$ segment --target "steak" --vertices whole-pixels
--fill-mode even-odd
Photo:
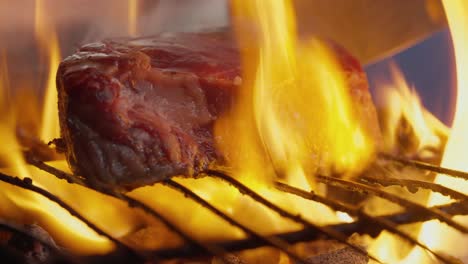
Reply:
[[[195,175],[212,164],[223,160],[222,154],[216,150],[213,129],[215,120],[229,109],[235,99],[235,94],[242,82],[239,51],[231,33],[226,31],[195,33],[165,33],[152,37],[112,39],[86,45],[61,63],[57,75],[61,136],[65,144],[67,160],[73,172],[86,178],[90,186],[127,190],[161,181],[173,175]],[[372,130],[378,131],[375,111],[368,90],[366,77],[358,61],[337,45],[330,43],[347,74],[353,100],[360,103],[359,113]]]

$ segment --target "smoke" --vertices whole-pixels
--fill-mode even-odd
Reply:
[[[154,35],[161,32],[176,31],[197,31],[206,28],[211,28],[227,26],[229,24],[228,5],[227,0],[161,0],[157,1],[151,0],[136,0],[138,4],[137,21],[136,19],[137,29],[136,27],[137,36]],[[104,9],[85,21],[88,25],[89,30],[83,39],[83,42],[95,41],[103,38],[119,36],[127,36],[128,15],[128,5],[130,0],[106,0],[99,3],[106,2],[112,9]]]
[[[152,34],[164,31],[196,31],[205,28],[210,28],[227,26],[229,24],[228,7],[227,1],[223,0],[161,0],[154,10],[147,15],[142,17],[142,31],[146,34]]]
[[[136,2],[138,7],[136,23],[138,35],[152,35],[165,31],[195,31],[204,28],[222,27],[229,24],[228,5],[228,0],[96,0],[40,0],[47,17],[54,23],[66,51],[68,46],[77,46],[87,42],[97,41],[104,38],[125,36],[129,35],[128,29],[130,4],[132,1]],[[34,29],[34,23],[35,5],[40,1],[26,0],[9,1],[5,0],[0,0],[0,35],[4,41],[13,36],[27,38]]]
[[[0,0],[0,51],[1,57],[7,57],[10,73],[10,79],[15,79],[15,86],[34,87],[42,83],[48,67],[40,60],[41,56],[35,36],[35,9],[38,4],[42,5],[43,15],[54,27],[57,32],[62,56],[66,57],[76,51],[79,46],[87,43],[99,41],[106,38],[129,36],[129,28],[130,4],[134,1],[138,7],[136,13],[136,36],[154,35],[166,31],[195,31],[204,28],[222,27],[229,24],[228,0],[88,0],[14,0]]]

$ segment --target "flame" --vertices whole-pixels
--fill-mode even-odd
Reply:
[[[114,236],[119,237],[124,235],[144,221],[137,219],[136,213],[125,204],[80,186],[71,185],[64,181],[55,178],[27,164],[23,157],[24,148],[18,141],[17,132],[19,127],[34,137],[36,132],[28,127],[22,127],[25,118],[24,111],[28,111],[32,113],[40,112],[41,108],[35,108],[38,104],[35,96],[26,96],[18,91],[21,87],[12,87],[9,81],[8,62],[5,52],[2,51],[0,61],[0,108],[2,112],[0,119],[0,136],[2,140],[2,147],[0,153],[1,172],[21,178],[31,178],[34,184],[51,192],[65,202],[85,215],[88,219]],[[95,232],[60,206],[41,196],[32,192],[0,182],[0,187],[2,191],[0,195],[0,214],[2,218],[19,223],[29,224],[36,223],[47,230],[59,245],[79,254],[100,254],[108,252],[114,248],[113,243]],[[60,59],[59,42],[52,23],[49,18],[43,1],[37,0],[36,5],[36,17],[35,24],[37,43],[40,53],[40,58],[46,58],[48,62],[47,80],[44,85],[45,95],[43,106],[42,120],[32,119],[41,124],[33,124],[40,127],[40,138],[46,141],[59,137],[58,122],[57,97],[55,83],[55,75]],[[54,162],[53,166],[65,171],[69,171],[65,160]]]
[[[422,158],[429,157],[433,154],[430,150],[437,149],[441,149],[443,142],[443,138],[448,137],[449,129],[428,111],[422,104],[418,94],[414,88],[410,88],[401,71],[394,63],[390,63],[390,68],[392,79],[392,83],[387,83],[381,82],[376,85],[379,87],[381,99],[384,103],[383,107],[387,110],[384,118],[385,122],[382,127],[386,150],[390,152],[398,151],[411,152],[407,154],[416,154]],[[400,150],[395,150],[395,148],[400,148]]]
[[[291,1],[235,0],[233,4],[236,30],[241,48],[243,76],[237,102],[233,109],[216,123],[217,142],[238,179],[269,200],[294,213],[301,213],[302,217],[319,224],[354,221],[348,214],[334,211],[323,205],[277,191],[271,187],[272,180],[279,178],[300,189],[321,191],[310,176],[320,169],[356,174],[367,165],[376,149],[370,135],[361,125],[350,95],[346,77],[326,43],[316,38],[300,39],[296,31],[295,16]],[[3,172],[33,179],[34,183],[51,191],[115,237],[121,237],[147,222],[125,204],[82,187],[70,185],[27,165],[24,159],[15,133],[19,116],[11,98],[6,56],[2,56],[0,67],[0,108],[4,114],[0,119],[0,137],[4,140],[0,149],[0,162],[8,166]],[[46,229],[60,245],[78,254],[108,253],[113,247],[111,242],[97,234],[57,205],[33,193],[1,183],[0,216],[27,224],[33,219]],[[165,186],[158,185],[137,189],[129,194],[155,208],[197,239],[205,240],[243,238],[244,234],[216,216]],[[240,222],[263,234],[297,229],[301,226],[279,217],[270,210],[222,182],[210,178],[177,180]],[[395,85],[388,87],[388,100],[395,111],[391,113],[385,133],[388,149],[395,146],[399,123],[403,119],[410,124],[419,143],[415,151],[422,152],[427,147],[439,146],[441,142],[439,134],[446,135],[447,129],[423,107],[416,93],[410,89],[397,69],[393,69]],[[58,128],[55,75],[60,59],[60,45],[52,22],[45,12],[44,1],[36,0],[36,38],[42,57],[47,58],[48,72],[40,138],[46,141],[59,136]],[[369,250],[392,264],[399,258],[398,241],[385,232]],[[458,135],[463,134],[461,118],[464,95],[460,94],[453,133],[443,162],[453,167],[448,155],[459,156],[462,152],[452,152],[455,145],[465,146]],[[137,35],[138,0],[128,0],[128,34]],[[440,247],[431,241],[436,239],[435,228],[426,224],[420,237],[431,246]],[[406,263],[420,263],[419,258],[426,254],[415,250],[405,259]],[[66,161],[61,160],[52,165],[67,172]],[[245,28],[243,22],[245,18],[256,27]],[[190,212],[190,217],[181,216],[181,212]],[[442,175],[437,180],[442,182]]]
[[[381,106],[384,111],[380,116],[383,122],[382,129],[385,151],[399,155],[407,155],[420,158],[436,158],[439,151],[443,148],[444,140],[448,137],[449,129],[427,110],[422,103],[414,87],[410,86],[405,79],[403,74],[396,64],[392,62],[390,66],[391,77],[390,82],[378,81],[376,85]],[[411,251],[411,247],[400,238],[388,232],[384,231],[374,240],[370,244],[368,251],[382,261],[386,263],[420,263],[419,258],[428,254],[424,251],[419,249]],[[391,213],[401,209],[391,205],[385,205],[381,199],[369,199],[367,204],[373,206],[372,213],[377,215]],[[429,198],[427,194],[421,193],[407,198],[419,203],[425,203]],[[402,177],[410,179],[415,176],[413,171],[407,170]],[[401,190],[388,187],[386,191],[401,195]],[[406,228],[407,232],[417,232],[418,226],[414,225],[410,228]]]
[[[457,74],[457,94],[455,115],[450,137],[447,144],[442,162],[443,166],[464,171],[468,171],[468,165],[464,154],[468,146],[468,76],[466,76],[466,69],[468,69],[468,52],[466,46],[468,42],[468,32],[465,30],[468,25],[468,2],[461,0],[443,0],[443,4],[447,17],[452,37],[455,55]],[[468,260],[468,255],[465,244],[468,240],[468,236],[455,231],[435,221],[425,223],[420,234],[420,239],[437,250],[442,250],[450,254],[463,260]],[[445,175],[438,175],[435,182],[443,185],[468,195],[468,185],[466,181],[449,177]],[[432,206],[449,203],[450,199],[433,193],[427,205]],[[456,220],[468,226],[468,217],[457,217]]]
[[[468,33],[465,29],[468,25],[468,3],[463,0],[442,0],[447,17],[454,46],[457,72],[457,95],[454,121],[449,136],[442,161],[442,166],[463,171],[468,171],[468,164],[464,157],[468,144],[468,119],[468,76],[464,73],[468,67],[468,52],[466,48],[468,41]],[[464,262],[468,260],[468,255],[465,244],[468,240],[468,236],[461,233],[437,221],[433,220],[423,224],[418,239],[435,251],[440,251],[455,257]],[[399,96],[398,100],[403,109],[402,114],[409,118],[418,134],[419,138],[423,144],[435,145],[440,143],[428,132],[436,130],[441,127],[433,122],[435,118],[430,122],[420,122],[422,117],[427,120],[426,112],[420,106],[415,108],[418,111],[406,111],[420,102],[414,99],[414,94],[407,90]],[[389,248],[389,244],[396,241],[386,233],[381,235],[370,251],[389,263],[437,263],[432,256],[419,248],[415,248],[406,256],[402,256],[398,250],[383,250]],[[468,185],[466,181],[443,175],[437,175],[435,182],[468,195]],[[431,193],[426,206],[433,206],[445,204],[452,202],[449,198],[437,193]],[[468,226],[468,217],[454,217],[459,222]],[[394,244],[390,249],[399,249],[400,245]],[[443,133],[447,133],[447,129],[442,129]],[[405,104],[404,100],[410,102]],[[411,98],[409,101],[404,98]]]
[[[4,183],[0,183],[2,191],[2,195],[0,196],[1,204],[6,206],[0,211],[3,217],[7,217],[15,219],[19,222],[28,222],[27,215],[34,216],[35,221],[39,221],[44,226],[54,228],[50,232],[57,236],[58,240],[65,239],[77,239],[78,243],[85,243],[80,248],[85,251],[97,251],[108,250],[111,246],[111,244],[97,235],[74,217],[69,214],[61,207],[38,195],[25,191]],[[7,81],[8,71],[6,67],[6,63],[2,63],[0,71],[3,80],[0,84],[1,99],[0,104],[3,113],[0,119],[0,136],[2,139],[2,147],[0,150],[0,159],[4,165],[8,165],[8,169],[0,170],[11,175],[16,175],[22,178],[27,177],[39,182],[44,182],[41,178],[44,174],[37,171],[33,172],[23,159],[22,148],[18,142],[15,133],[16,129],[17,117],[16,111],[12,106],[14,101],[8,94],[10,88]],[[89,241],[94,241],[93,248],[89,246]],[[3,56],[2,61],[6,61],[6,56]],[[17,210],[6,210],[10,207]],[[65,238],[64,233],[68,233]]]
[[[49,71],[45,88],[44,105],[42,116],[42,125],[39,138],[47,142],[60,136],[59,128],[59,124],[57,112],[57,100],[58,96],[55,84],[55,77],[60,61],[60,50],[57,35],[49,16],[45,13],[43,0],[36,0],[35,11],[35,31],[40,50],[44,53],[48,60]]]
[[[138,7],[138,0],[128,0],[128,34],[131,36],[136,36],[137,34],[137,27]]]
[[[259,27],[261,39],[255,42],[244,40],[252,35],[238,27],[239,43],[253,44],[242,52],[244,74],[237,103],[233,110],[217,121],[215,130],[218,146],[225,155],[237,178],[270,201],[315,223],[326,224],[349,221],[349,216],[343,213],[337,214],[326,206],[278,191],[271,186],[271,180],[280,176],[290,184],[306,190],[311,190],[313,180],[306,176],[318,169],[323,164],[344,171],[357,171],[370,159],[374,147],[365,130],[361,128],[352,108],[346,77],[325,44],[317,39],[299,41],[295,32],[293,9],[289,1],[233,1],[234,14],[251,16]],[[204,240],[241,238],[245,235],[205,209],[197,205],[171,189],[160,185],[136,189],[130,195],[158,209],[195,238]],[[188,187],[218,208],[261,234],[269,234],[284,231],[296,230],[301,227],[288,219],[279,217],[269,209],[221,181],[210,178],[176,180]],[[188,219],[179,214],[189,211],[192,215]],[[324,157],[313,157],[326,152]],[[156,192],[159,199],[153,199]],[[176,199],[177,207],[173,207]]]
[[[312,179],[305,175],[311,175],[320,167],[329,166],[341,171],[358,172],[371,157],[374,147],[366,131],[361,128],[352,107],[345,76],[331,52],[323,42],[315,38],[299,41],[296,32],[292,6],[290,1],[233,1],[234,17],[239,18],[235,23],[240,45],[248,45],[241,48],[243,77],[236,104],[231,111],[217,121],[215,131],[218,147],[223,153],[237,178],[263,196],[294,213],[300,213],[305,218],[320,224],[349,221],[349,216],[336,213],[328,207],[277,191],[270,185],[273,179],[282,178],[290,184],[306,190],[316,189]],[[282,218],[278,218],[276,214],[233,189],[213,179],[180,180],[214,204],[243,223],[263,234],[297,229],[298,225]],[[227,232],[228,228],[210,215],[197,210],[190,222],[190,232],[198,237],[219,236],[212,227],[223,229],[223,236],[238,238],[241,234]],[[245,17],[249,17],[259,30],[254,37],[242,24]],[[162,195],[168,199],[165,209],[172,210],[172,196]],[[150,203],[150,194],[140,194],[135,194]],[[165,203],[163,198],[156,203]],[[321,157],[318,153],[327,153]]]
[[[365,130],[361,128],[352,107],[352,103],[349,97],[349,89],[343,72],[338,65],[332,53],[322,41],[314,38],[299,41],[296,30],[294,10],[290,1],[259,1],[233,1],[234,17],[238,18],[236,29],[240,45],[252,45],[242,52],[243,80],[238,104],[231,113],[217,124],[216,133],[224,140],[219,142],[219,146],[227,156],[232,166],[244,170],[238,173],[240,177],[258,180],[260,174],[266,175],[275,173],[288,179],[302,178],[321,167],[329,166],[339,171],[356,171],[365,166],[373,151],[373,145]],[[258,39],[253,39],[249,30],[242,25],[247,16],[258,31]]]

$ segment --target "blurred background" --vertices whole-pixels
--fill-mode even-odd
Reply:
[[[31,89],[41,96],[44,85],[48,77],[50,52],[46,52],[48,43],[56,37],[58,42],[60,60],[73,53],[76,48],[85,43],[99,40],[107,37],[149,35],[164,31],[191,31],[209,27],[220,27],[229,25],[228,1],[222,0],[66,0],[18,0],[14,1],[0,0],[0,52],[7,67],[10,86],[16,90]],[[396,63],[401,69],[409,84],[417,90],[425,106],[445,123],[450,125],[452,112],[449,106],[454,97],[455,75],[452,50],[450,42],[450,35],[447,29],[443,29],[424,41],[393,56],[365,66],[375,99],[378,103],[376,84],[383,81],[392,82],[389,65]],[[299,26],[307,28],[309,23],[303,23]],[[307,11],[302,8],[300,12],[307,15]],[[6,71],[0,71],[1,75],[6,75]],[[369,43],[375,40],[369,38]]]

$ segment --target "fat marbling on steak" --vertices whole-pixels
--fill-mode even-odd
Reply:
[[[215,162],[223,160],[222,155],[216,150],[213,129],[214,123],[219,116],[230,108],[236,92],[241,83],[240,58],[236,42],[228,31],[193,33],[165,33],[152,37],[112,39],[86,45],[61,63],[57,76],[61,136],[65,143],[67,159],[74,173],[84,176],[92,186],[118,188],[126,190],[157,182],[174,175],[195,175]],[[366,77],[359,63],[343,49],[330,43],[348,78],[353,99],[359,104],[358,114],[370,130],[377,131],[375,110],[369,94]]]

